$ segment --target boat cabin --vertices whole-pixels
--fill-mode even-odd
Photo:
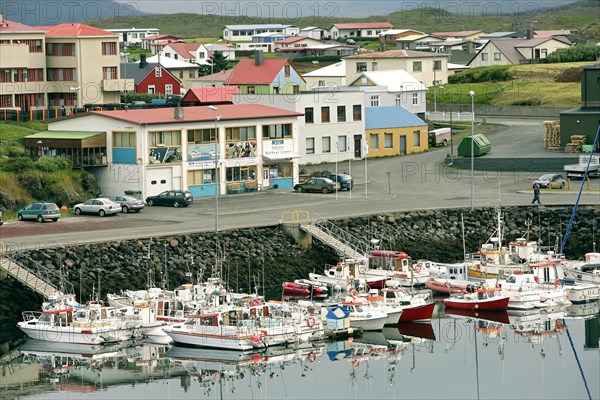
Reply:
[[[399,251],[379,250],[374,250],[369,255],[368,264],[370,269],[391,270],[408,273],[412,265],[412,260],[410,256],[403,252]]]

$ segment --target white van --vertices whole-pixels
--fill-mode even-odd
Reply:
[[[429,145],[432,146],[436,146],[440,145],[447,146],[449,141],[451,140],[451,134],[452,136],[451,128],[440,128],[429,131],[428,135]]]

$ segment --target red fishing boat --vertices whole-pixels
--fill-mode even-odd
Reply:
[[[494,288],[492,289],[477,289],[472,292],[474,293],[458,294],[459,295],[454,294],[444,300],[445,307],[454,308],[468,310],[504,310],[508,308],[509,296],[504,296],[499,294],[500,288]]]
[[[422,292],[413,294],[407,292],[403,289],[384,289],[379,292],[383,296],[385,304],[396,306],[402,308],[402,314],[400,315],[399,322],[418,321],[426,321],[431,319],[434,310],[435,304],[431,301],[429,293]]]
[[[311,293],[310,288],[305,285],[299,284],[292,282],[283,282],[282,286],[284,293],[284,294],[288,294],[304,296],[310,296]]]
[[[466,293],[466,284],[462,281],[454,282],[448,279],[441,279],[435,278],[426,282],[425,284],[427,288],[437,293],[445,294],[460,293]]]

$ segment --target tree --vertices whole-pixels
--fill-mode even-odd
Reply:
[[[209,59],[207,60],[208,64],[200,66],[199,70],[200,76],[204,76],[208,75],[222,71],[226,69],[228,64],[228,61],[221,51],[214,51]]]

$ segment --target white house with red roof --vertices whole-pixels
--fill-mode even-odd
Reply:
[[[202,43],[182,42],[175,42],[164,45],[160,51],[161,57],[165,57],[192,63],[205,64],[210,57],[211,53]]]
[[[179,42],[183,42],[183,38],[171,35],[161,34],[157,34],[159,35],[154,35],[148,36],[141,40],[141,44],[143,49],[147,50],[151,50],[152,54],[156,54],[161,48],[170,43]]]
[[[330,30],[332,38],[335,39],[348,37],[349,38],[357,38],[364,37],[377,38],[381,32],[388,30],[393,29],[393,25],[388,22],[355,22],[351,23],[339,23],[333,24]]]
[[[119,34],[119,43],[126,47],[131,46],[137,45],[141,46],[142,40],[147,37],[160,34],[159,29],[155,28],[128,28],[106,29],[108,31]]]
[[[101,131],[106,133],[107,166],[96,168],[95,173],[102,191],[113,194],[122,194],[125,190],[140,191],[144,197],[170,190],[189,190],[196,197],[214,197],[217,191],[222,195],[277,188],[292,188],[298,181],[298,144],[297,119],[302,113],[258,104],[220,104],[215,111],[207,106],[134,110],[100,111],[79,114],[49,122],[49,131],[75,132]],[[215,140],[215,126],[218,133]]]

